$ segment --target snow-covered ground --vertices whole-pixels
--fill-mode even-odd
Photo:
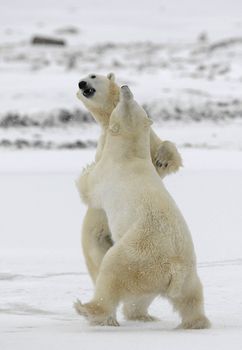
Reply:
[[[195,244],[199,263],[199,272],[204,285],[207,312],[213,324],[213,329],[201,331],[181,331],[173,330],[180,320],[165,300],[158,299],[151,305],[151,312],[160,318],[160,322],[150,324],[124,321],[120,312],[121,328],[109,328],[91,327],[72,310],[72,303],[78,296],[86,301],[91,297],[93,288],[82,257],[80,245],[80,228],[85,208],[80,202],[75,186],[74,181],[83,165],[91,161],[95,151],[47,151],[1,152],[0,187],[0,205],[1,263],[0,282],[1,287],[0,306],[0,346],[2,350],[51,348],[56,349],[107,349],[111,348],[154,349],[166,348],[171,349],[183,348],[188,349],[227,349],[228,345],[235,349],[240,349],[242,340],[242,279],[241,233],[242,221],[241,211],[242,201],[242,152],[236,151],[187,149],[182,151],[185,167],[180,172],[166,179],[165,183],[177,202],[189,223]]]

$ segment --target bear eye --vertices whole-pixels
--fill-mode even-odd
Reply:
[[[96,77],[96,75],[91,75],[90,77],[91,79],[95,79]]]

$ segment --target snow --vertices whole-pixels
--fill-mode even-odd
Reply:
[[[193,349],[195,340],[197,349],[227,348],[228,343],[235,349],[240,349],[242,338],[242,306],[241,302],[242,284],[241,231],[242,219],[241,215],[242,197],[242,153],[238,151],[186,149],[182,151],[185,166],[180,172],[167,178],[165,184],[179,205],[187,220],[192,232],[198,258],[199,273],[204,285],[206,309],[213,324],[212,330],[194,331],[174,331],[180,320],[166,300],[158,299],[151,305],[150,312],[160,318],[159,322],[149,324],[125,321],[119,311],[120,328],[111,328],[91,327],[72,310],[72,303],[78,296],[87,301],[92,296],[93,286],[87,273],[80,246],[80,228],[85,209],[78,196],[74,181],[84,165],[94,158],[94,150],[70,151],[6,151],[1,153],[0,186],[0,207],[1,257],[0,342],[1,349],[40,349],[44,348],[63,349],[81,347],[91,349],[124,348],[141,349],[165,347],[171,349]]]
[[[242,133],[241,123],[237,123],[242,115],[241,85],[242,73],[241,59],[242,49],[242,23],[241,19],[242,5],[241,1],[223,2],[216,0],[211,1],[177,0],[164,1],[154,0],[151,5],[149,1],[102,1],[94,0],[87,2],[72,0],[64,0],[60,3],[55,0],[38,2],[27,0],[23,1],[11,0],[6,4],[3,0],[0,4],[0,72],[1,76],[0,93],[0,139],[0,148],[40,148],[51,149],[84,147],[76,141],[81,140],[88,146],[86,137],[82,134],[83,120],[88,116],[80,101],[76,99],[77,84],[80,78],[91,72],[106,74],[111,71],[115,72],[119,84],[129,84],[137,100],[144,105],[152,118],[158,122],[179,121],[187,125],[200,123],[204,120],[211,123],[221,122],[232,128],[236,122],[237,133]],[[34,35],[44,35],[64,39],[67,44],[62,47],[32,45],[31,41]],[[63,121],[63,114],[68,116],[68,121]],[[202,143],[199,147],[207,147],[207,143]],[[241,138],[236,137],[235,143],[240,142]],[[192,146],[198,147],[195,141]],[[68,127],[68,135],[64,134]],[[69,136],[71,142],[66,142]]]

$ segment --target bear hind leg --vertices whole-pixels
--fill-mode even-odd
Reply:
[[[95,292],[93,297],[91,301],[83,305],[80,300],[79,300],[74,303],[74,307],[78,314],[85,317],[92,325],[98,325],[117,326],[119,325],[116,319],[116,310],[119,303],[123,296],[122,281],[120,283],[120,274],[116,271],[118,255],[118,243],[114,247],[110,248],[104,258],[96,281]]]
[[[211,324],[207,317],[205,316],[204,309],[203,291],[201,283],[197,275],[189,280],[191,281],[187,280],[182,289],[180,295],[175,297],[171,297],[170,299],[173,305],[174,309],[178,311],[182,319],[182,321],[178,328],[187,329],[203,329],[210,328]]]
[[[91,325],[112,326],[119,326],[115,313],[112,315],[108,313],[105,309],[99,302],[94,300],[88,303],[84,304],[83,305],[79,299],[77,299],[73,306],[78,314],[85,317],[87,319],[88,319]]]

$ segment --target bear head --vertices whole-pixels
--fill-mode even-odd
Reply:
[[[109,127],[109,131],[113,136],[122,134],[128,137],[134,138],[136,136],[140,136],[144,134],[150,132],[150,126],[152,122],[142,107],[134,100],[133,95],[128,86],[125,85],[120,88],[120,100],[116,107],[113,111],[110,118]]]
[[[78,85],[79,89],[77,93],[77,97],[81,100],[86,107],[92,114],[95,120],[104,127],[108,126],[111,113],[118,103],[119,99],[120,88],[115,82],[115,77],[113,73],[109,73],[107,76],[95,74],[90,74],[79,81]]]

